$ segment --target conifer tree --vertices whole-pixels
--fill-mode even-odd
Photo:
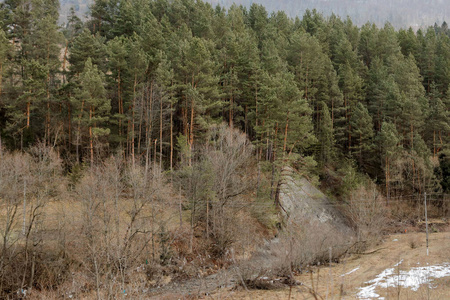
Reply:
[[[126,49],[128,40],[122,36],[120,37],[116,37],[108,42],[106,46],[106,50],[108,54],[108,64],[112,74],[111,74],[114,84],[110,87],[113,91],[114,99],[113,105],[114,123],[116,123],[118,128],[116,139],[120,143],[122,150],[124,147],[124,143],[126,140],[126,135],[124,127],[125,123],[126,113],[125,111],[127,99],[127,90],[129,87],[130,82],[127,58],[127,49]]]
[[[442,33],[438,35],[436,50],[435,65],[436,66],[434,83],[438,89],[442,94],[446,93],[450,85],[450,70],[448,66],[450,65],[450,37],[447,35]]]
[[[106,139],[111,130],[106,126],[109,119],[109,115],[111,108],[110,102],[106,97],[106,91],[104,86],[105,82],[104,75],[92,61],[89,57],[85,63],[85,67],[79,78],[80,84],[80,88],[75,91],[75,96],[71,100],[75,109],[74,113],[77,117],[75,119],[77,126],[76,139],[77,159],[80,160],[79,146],[89,148],[89,159],[91,164],[95,163],[94,154],[94,150],[106,150],[107,143]],[[88,141],[83,141],[85,135],[88,137]]]
[[[97,65],[99,69],[103,72],[107,71],[106,57],[107,57],[104,43],[104,39],[97,35],[98,36],[93,35],[86,27],[74,40],[71,48],[69,49],[70,55],[68,60],[70,64],[70,75],[69,79],[83,72],[87,59],[91,57],[92,64]]]
[[[437,41],[436,34],[434,28],[429,27],[423,37],[420,49],[418,60],[418,65],[421,71],[421,74],[423,78],[423,83],[426,91],[430,93],[431,84],[435,76],[436,66],[435,64],[436,60],[435,58],[436,54],[436,39]]]
[[[185,135],[189,137],[188,141],[190,149],[193,150],[195,137],[203,130],[205,130],[208,120],[216,118],[222,104],[218,99],[218,79],[215,72],[217,67],[208,48],[210,44],[205,39],[194,37],[190,40],[185,42],[182,50],[183,60],[180,69],[180,75],[179,80],[182,90],[182,96],[184,100],[183,107],[183,126]]]
[[[445,146],[448,142],[448,136],[450,132],[450,105],[449,96],[442,97],[437,88],[436,85],[432,85],[431,91],[428,95],[429,101],[429,112],[426,124],[425,133],[427,143],[432,150],[433,154],[433,157],[437,157],[442,150],[444,150]]]
[[[11,53],[12,48],[9,42],[3,29],[0,29],[0,107],[2,107],[2,101],[3,79],[3,75],[7,69],[5,65],[7,64],[8,57]]]
[[[391,174],[396,172],[395,168],[393,171],[392,167],[394,160],[399,158],[400,146],[399,144],[400,140],[399,136],[394,124],[387,122],[383,122],[381,129],[377,137],[377,141],[379,146],[381,157],[381,162],[383,166],[385,179],[385,184],[387,200],[389,201],[391,190],[390,192],[391,182]]]
[[[322,103],[321,118],[320,127],[319,131],[317,135],[319,144],[321,148],[319,161],[322,165],[326,165],[333,161],[334,157],[336,159],[335,146],[334,130],[331,117],[328,106],[323,102]]]
[[[353,139],[352,149],[352,154],[358,157],[359,166],[364,167],[371,159],[371,151],[373,148],[372,140],[373,136],[373,122],[371,117],[366,107],[359,101],[354,108],[350,121],[351,128]]]
[[[414,55],[414,57],[418,58],[419,48],[419,43],[418,41],[415,33],[411,27],[409,27],[408,30],[402,29],[399,30],[398,35],[399,44],[401,48],[401,51],[404,56],[409,56],[410,54]]]
[[[384,115],[386,102],[389,92],[392,91],[393,85],[394,85],[392,76],[389,76],[387,67],[385,66],[379,58],[375,58],[372,62],[368,72],[368,77],[366,81],[366,97],[367,107],[369,112],[372,117],[374,124],[374,128],[378,133],[381,129],[381,125],[385,117]]]
[[[346,142],[344,144],[342,140],[337,141],[342,145],[343,144],[346,145],[345,149],[349,152],[351,151],[352,143],[352,125],[351,120],[353,113],[353,111],[358,102],[364,101],[363,96],[363,81],[358,75],[351,67],[348,62],[345,64],[341,65],[339,72],[340,82],[340,86],[343,93],[344,102],[345,118],[345,124],[340,124],[341,128],[345,126],[345,138]]]

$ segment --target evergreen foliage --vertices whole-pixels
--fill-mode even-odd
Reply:
[[[397,31],[387,22],[382,29],[371,23],[358,27],[348,18],[343,20],[335,15],[324,17],[316,11],[307,11],[302,18],[290,19],[285,12],[269,13],[263,5],[253,4],[249,9],[234,5],[227,9],[201,1],[181,0],[136,1],[122,0],[94,1],[88,21],[83,23],[72,10],[64,28],[57,27],[59,1],[45,0],[9,0],[1,5],[0,56],[0,132],[3,144],[12,149],[23,149],[42,140],[62,152],[69,168],[76,162],[101,160],[120,150],[134,161],[159,161],[161,168],[180,166],[184,154],[174,145],[177,137],[182,136],[189,153],[186,164],[191,166],[208,139],[206,132],[212,125],[223,122],[246,133],[255,146],[254,154],[258,160],[274,164],[273,173],[281,172],[286,165],[306,166],[316,174],[328,169],[338,169],[348,163],[379,182],[384,181],[388,190],[407,162],[413,166],[413,182],[433,171],[431,160],[448,151],[450,127],[450,32],[446,23],[415,32],[411,29]],[[403,192],[415,192],[422,187],[412,184]]]

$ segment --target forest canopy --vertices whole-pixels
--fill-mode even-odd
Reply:
[[[59,1],[8,0],[1,4],[0,59],[0,125],[2,146],[12,150],[23,150],[40,142],[57,149],[69,170],[76,164],[94,164],[117,152],[137,162],[157,161],[162,169],[172,170],[180,166],[184,149],[189,152],[189,164],[207,139],[209,126],[223,122],[244,132],[255,146],[255,158],[278,166],[292,164],[324,179],[347,164],[370,177],[392,194],[442,190],[445,176],[438,160],[447,156],[449,134],[450,32],[446,23],[421,30],[396,30],[389,22],[380,28],[370,22],[358,28],[349,18],[325,17],[315,11],[306,11],[302,18],[290,18],[282,11],[269,14],[265,7],[254,3],[249,8],[233,5],[228,9],[201,1],[183,0],[170,1],[164,0],[147,1],[111,0],[96,1],[91,7],[88,21],[82,22],[72,10],[63,28],[58,26]]]

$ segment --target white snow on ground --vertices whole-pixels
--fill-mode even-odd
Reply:
[[[346,273],[341,275],[341,277],[343,277],[352,273],[356,271],[361,267],[359,266],[354,269]]]
[[[375,292],[377,287],[384,288],[402,286],[400,287],[410,288],[414,291],[417,291],[421,284],[430,284],[433,279],[450,276],[450,263],[445,263],[441,265],[418,267],[412,268],[408,271],[401,270],[394,268],[388,268],[381,273],[374,279],[366,282],[367,286],[359,288],[361,290],[357,295],[359,299],[385,299],[382,297]],[[399,265],[403,262],[401,261],[394,266],[395,267]],[[434,287],[430,285],[430,289]]]

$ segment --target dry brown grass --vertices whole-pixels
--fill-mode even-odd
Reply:
[[[326,299],[328,294],[328,299],[355,299],[360,287],[364,286],[366,282],[373,279],[384,270],[392,267],[401,260],[403,261],[396,270],[408,270],[413,267],[419,266],[434,265],[450,262],[450,232],[441,232],[430,235],[429,247],[430,255],[426,256],[425,233],[418,233],[389,235],[384,237],[384,242],[367,252],[376,251],[371,254],[352,255],[341,260],[340,264],[333,264],[331,268],[324,266],[312,269],[313,273],[305,273],[294,277],[304,285],[296,286],[291,289],[287,288],[266,291],[258,290],[221,291],[221,295],[228,295],[228,298],[224,297],[218,298],[218,291],[212,295],[210,299],[267,299]],[[450,299],[450,277],[433,280],[432,285],[436,288],[428,289],[427,285],[423,285],[416,291],[402,287],[392,287],[388,289],[377,288],[376,292],[386,299],[427,299],[428,292],[431,299]],[[418,246],[411,250],[410,243],[411,239],[418,241]],[[317,298],[312,295],[311,290],[313,286],[317,294]],[[359,269],[345,276],[343,275],[359,267]]]

